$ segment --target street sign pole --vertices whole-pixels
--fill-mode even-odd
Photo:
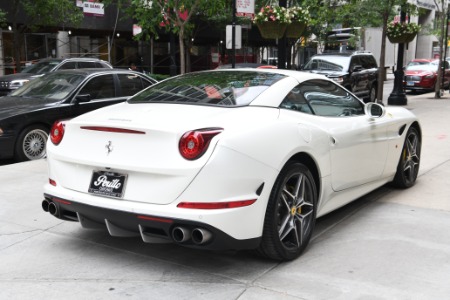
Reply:
[[[286,57],[287,57],[286,53],[287,49],[286,44],[287,44],[287,40],[285,36],[281,37],[283,38],[278,39],[278,68],[281,69],[286,69],[286,61],[287,61]],[[279,0],[279,6],[282,7],[287,7],[287,0]]]
[[[235,45],[236,33],[236,0],[232,0],[232,67],[234,70],[235,66],[235,59],[236,49]]]

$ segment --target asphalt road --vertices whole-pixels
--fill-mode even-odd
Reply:
[[[295,261],[282,263],[262,259],[247,252],[216,252],[192,250],[172,244],[145,244],[138,238],[114,238],[105,232],[82,229],[77,223],[60,221],[41,210],[42,186],[47,180],[45,160],[0,166],[0,299],[225,299],[409,299],[448,299],[450,294],[449,276],[450,272],[450,186],[448,182],[450,171],[450,94],[439,100],[431,99],[431,94],[408,96],[408,107],[420,117],[423,131],[422,161],[417,184],[409,190],[398,190],[385,186],[318,220],[314,236],[305,253]]]

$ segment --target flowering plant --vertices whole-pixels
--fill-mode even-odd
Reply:
[[[402,22],[404,23],[396,22],[392,22],[387,25],[387,35],[393,37],[398,37],[402,36],[406,34],[417,34],[420,30],[421,29],[420,25],[419,25],[415,23],[408,23]]]
[[[267,5],[267,6],[262,7],[258,13],[254,16],[253,21],[254,23],[259,24],[257,23],[272,22],[277,22],[286,24],[290,23],[290,16],[287,9],[284,7]]]
[[[309,12],[308,7],[303,8],[298,6],[296,6],[288,8],[289,21],[293,22],[308,23],[309,19],[310,21],[310,16]]]

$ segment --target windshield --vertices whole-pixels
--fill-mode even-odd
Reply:
[[[350,58],[351,57],[332,56],[326,57],[328,56],[320,56],[322,57],[317,57],[313,58],[304,66],[303,70],[328,70],[341,72],[342,71],[347,71],[349,66]]]
[[[430,62],[425,62],[427,63],[421,62],[422,63],[417,63],[413,62],[415,63],[410,63],[406,68],[406,70],[413,71],[411,70],[420,71],[428,71],[437,72],[438,68],[438,63]]]
[[[23,73],[36,74],[42,74],[46,73],[50,71],[58,65],[61,61],[62,60],[53,60],[49,61],[42,61],[32,65],[26,67],[22,72]]]
[[[169,79],[161,82],[140,93],[128,100],[129,103],[158,102],[178,103],[201,104],[224,106],[239,106],[248,105],[259,95],[270,86],[279,80],[285,77],[284,75],[251,71],[220,71],[216,72],[207,72],[191,73]]]
[[[63,73],[61,74],[55,73],[51,73],[45,76],[32,80],[23,86],[10,94],[10,96],[23,97],[30,97],[46,99],[49,103],[54,102],[58,102],[66,97],[82,82],[86,75],[80,74]]]

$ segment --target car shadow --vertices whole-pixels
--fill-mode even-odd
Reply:
[[[376,202],[391,192],[396,189],[387,184],[379,188],[336,210],[317,219],[312,239],[312,242],[320,237],[346,220],[350,218],[361,210],[363,209],[367,209],[371,204]]]

